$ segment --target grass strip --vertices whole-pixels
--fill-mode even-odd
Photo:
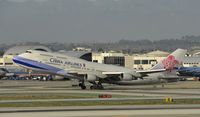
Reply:
[[[17,93],[13,94],[9,93],[3,93],[5,94],[0,94],[0,101],[3,100],[30,100],[45,99],[78,99],[93,98],[98,98],[99,96],[99,94],[89,94],[85,93],[87,94],[73,93],[65,93],[67,94],[59,93],[33,93],[29,94],[21,93]],[[112,95],[113,98],[122,98],[127,97],[125,98],[137,97],[141,97],[141,96],[130,96],[116,95]],[[145,96],[142,96],[142,98],[143,97]]]
[[[174,102],[168,103],[163,100],[139,100],[129,101],[131,100],[123,101],[85,101],[69,102],[62,101],[48,102],[33,102],[29,103],[25,102],[23,103],[19,102],[15,103],[2,103],[1,102],[0,107],[47,107],[64,106],[95,106],[100,105],[98,106],[109,105],[152,105],[169,104],[200,104],[200,99],[177,99],[179,100],[174,100]]]

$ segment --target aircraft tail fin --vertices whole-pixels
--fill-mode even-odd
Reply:
[[[182,49],[178,49],[176,50],[165,58],[166,59],[161,60],[161,61],[151,68],[151,70],[161,69],[172,70],[179,65],[182,64],[182,61],[184,57],[187,52],[187,50]]]

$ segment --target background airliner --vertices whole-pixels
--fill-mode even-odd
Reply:
[[[14,73],[10,73],[7,69],[3,68],[0,68],[0,79],[4,77],[10,77],[14,76]]]
[[[179,67],[177,70],[177,71],[179,74],[179,76],[187,76],[196,77],[200,77],[200,67]]]
[[[174,67],[181,63],[182,58],[183,58],[187,51],[182,49],[177,49],[177,50],[168,56],[168,57],[157,64],[149,70],[143,71],[138,71],[131,69],[123,67],[112,65],[103,64],[95,63],[87,61],[74,57],[56,53],[43,52],[43,51],[28,50],[24,53],[17,56],[13,58],[13,61],[17,64],[21,66],[29,69],[47,73],[52,74],[59,75],[71,78],[75,78],[79,80],[79,85],[82,89],[86,89],[85,82],[86,81],[87,81],[93,84],[90,88],[93,89],[103,89],[102,83],[106,83],[122,85],[132,85],[136,84],[142,81],[137,81],[134,79],[148,77],[149,75],[147,74],[155,73],[163,71],[170,71],[174,69]],[[144,81],[149,83],[155,83],[155,81],[153,80],[148,80]]]

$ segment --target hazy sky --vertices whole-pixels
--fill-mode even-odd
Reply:
[[[156,40],[170,38],[179,38],[185,35],[200,35],[200,0],[0,0],[0,43],[12,42],[16,41],[18,42],[29,41],[52,42],[106,42],[117,41],[121,39],[135,40],[146,39]]]

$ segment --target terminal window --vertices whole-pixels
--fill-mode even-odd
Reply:
[[[114,56],[110,57],[104,57],[104,63],[107,64],[112,64],[121,66],[125,66],[125,61],[124,57],[115,57],[117,56],[113,57]]]
[[[140,64],[140,60],[134,60],[134,64]]]
[[[92,61],[98,63],[98,60],[94,60]]]
[[[149,64],[157,63],[157,61],[155,60],[149,60]]]
[[[5,63],[5,65],[13,65],[13,63]]]
[[[148,64],[148,60],[142,60],[142,64]]]

